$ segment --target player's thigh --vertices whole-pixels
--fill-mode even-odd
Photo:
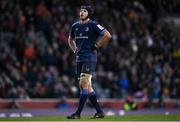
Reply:
[[[83,64],[83,62],[77,62],[76,65],[76,71],[75,71],[78,82],[80,80],[80,76]]]
[[[90,74],[92,75],[95,71],[96,67],[96,64],[98,63],[94,62],[85,62],[82,64],[81,73]]]
[[[83,82],[83,81],[89,83],[91,83],[91,80],[93,72],[95,72],[96,64],[96,62],[86,62],[84,63],[83,63],[80,76],[80,81]]]

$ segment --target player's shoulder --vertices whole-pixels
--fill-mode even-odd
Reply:
[[[96,21],[90,20],[89,23],[93,25],[97,25],[99,23]]]
[[[91,23],[93,24],[94,28],[100,28],[98,29],[103,30],[106,29],[102,26],[96,21],[92,21]]]
[[[80,21],[77,21],[73,23],[72,26],[73,27],[74,27],[80,24]]]
[[[102,26],[96,21],[91,20],[91,22],[90,22],[93,26],[97,27]]]

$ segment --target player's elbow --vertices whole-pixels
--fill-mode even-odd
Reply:
[[[111,35],[108,31],[108,36],[109,40],[113,37]]]
[[[107,30],[105,33],[105,38],[106,36],[107,40],[110,40],[111,39],[111,35]]]

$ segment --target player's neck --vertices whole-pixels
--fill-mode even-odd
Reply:
[[[81,24],[83,24],[87,23],[90,19],[88,18],[84,20],[80,20]]]

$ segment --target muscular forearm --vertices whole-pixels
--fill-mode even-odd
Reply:
[[[98,48],[99,48],[106,44],[111,38],[111,35],[107,30],[100,39],[100,41],[99,39],[97,43],[96,41],[95,47]]]

